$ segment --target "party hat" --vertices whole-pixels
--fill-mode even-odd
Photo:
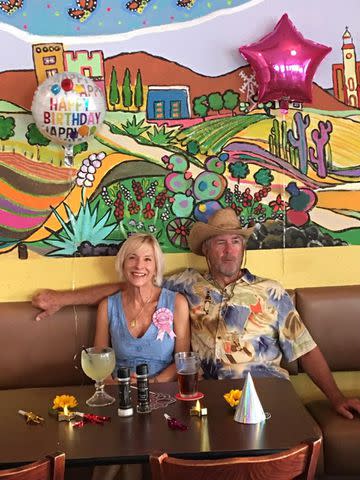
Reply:
[[[245,382],[242,393],[241,400],[235,411],[234,420],[240,423],[251,424],[255,424],[264,421],[266,417],[258,396],[250,373],[248,373]]]

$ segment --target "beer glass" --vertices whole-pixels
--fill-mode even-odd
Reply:
[[[86,375],[95,381],[95,386],[96,390],[93,396],[86,401],[87,405],[95,407],[110,405],[115,402],[115,398],[107,394],[104,390],[104,379],[111,375],[115,367],[115,354],[112,348],[108,347],[91,347],[82,349],[81,356],[81,365],[83,370]]]
[[[198,354],[194,352],[179,352],[175,354],[175,360],[180,396],[184,398],[189,398],[197,395],[198,391],[198,373],[200,365],[200,359]]]

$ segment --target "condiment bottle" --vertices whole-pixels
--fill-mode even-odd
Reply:
[[[148,370],[148,366],[146,363],[137,365],[136,369],[137,381],[137,413],[151,413],[150,402],[149,389]]]
[[[130,377],[130,367],[120,367],[118,370],[118,376],[119,386],[118,384],[119,394],[118,416],[125,417],[133,415],[133,408],[131,402]]]

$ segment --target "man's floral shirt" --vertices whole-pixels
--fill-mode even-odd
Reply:
[[[275,376],[289,379],[288,372],[279,365],[282,358],[290,362],[317,347],[299,316],[289,295],[278,282],[257,277],[246,270],[239,280],[223,289],[212,280],[209,274],[202,274],[193,269],[187,269],[182,273],[170,276],[165,283],[166,288],[183,293],[189,302],[191,322],[191,339],[192,349],[200,354],[204,376],[208,378],[235,378],[244,377],[248,371],[254,376]]]

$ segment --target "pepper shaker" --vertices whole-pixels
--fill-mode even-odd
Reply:
[[[131,402],[130,377],[130,367],[120,367],[118,370],[118,375],[119,387],[118,385],[119,394],[118,416],[125,417],[133,415],[133,408]]]
[[[150,402],[149,388],[148,371],[148,365],[146,363],[137,365],[136,369],[137,379],[137,413],[151,413]]]

